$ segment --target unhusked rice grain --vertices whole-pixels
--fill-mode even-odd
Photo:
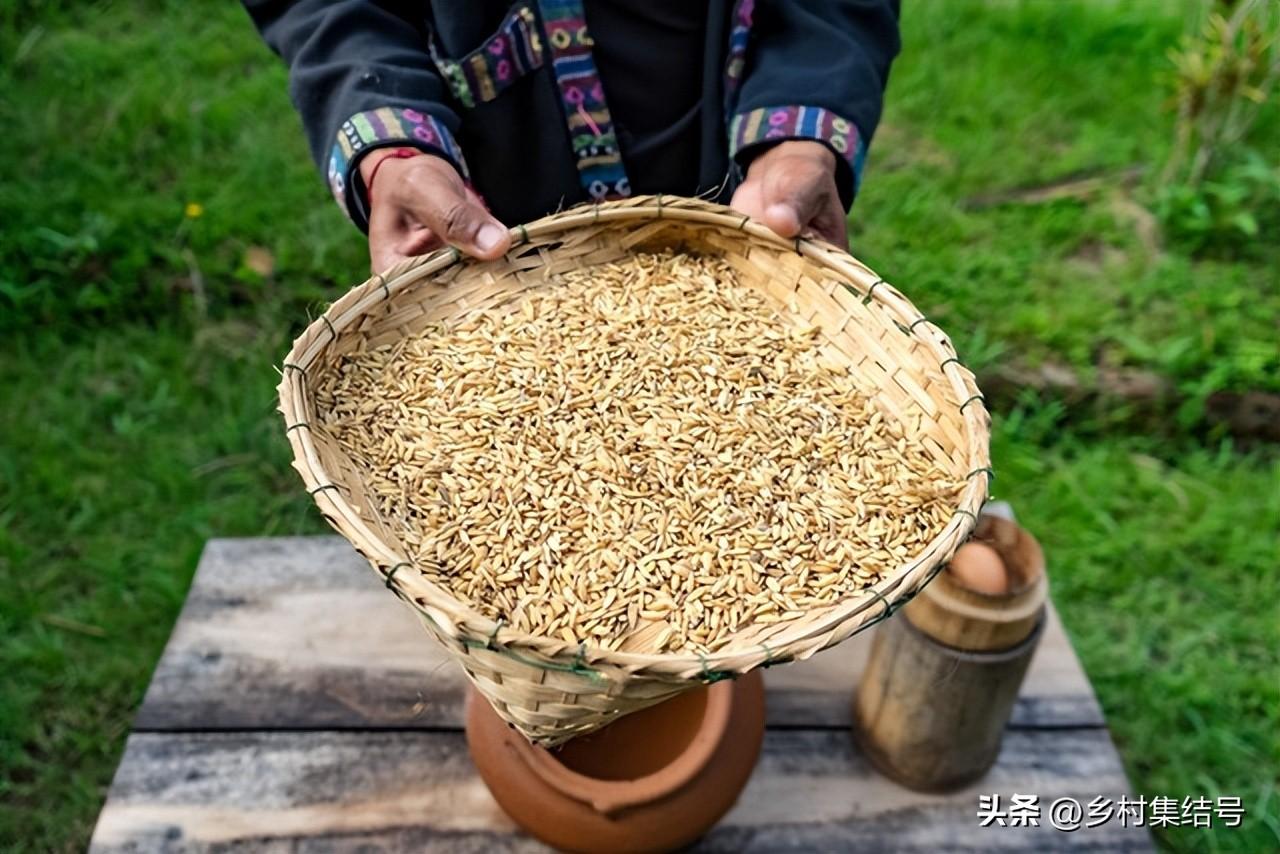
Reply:
[[[324,375],[315,393],[319,424],[363,470],[364,487],[420,572],[484,615],[529,633],[636,652],[716,652],[766,628],[855,595],[920,552],[949,521],[963,485],[913,441],[911,427],[883,417],[849,369],[820,354],[821,332],[775,306],[767,296],[741,284],[723,260],[668,252],[575,271],[500,308],[479,310],[389,345],[352,352]]]

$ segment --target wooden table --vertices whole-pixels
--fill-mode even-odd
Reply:
[[[461,729],[465,678],[406,608],[383,588],[362,559],[337,537],[212,540],[204,552],[188,599],[149,688],[91,842],[92,852],[218,850],[257,851],[540,851],[542,846],[520,833],[496,806],[471,766]],[[1110,823],[1069,833],[1048,826],[1047,805],[1056,798],[1117,797],[1130,791],[1094,695],[1056,616],[1052,615],[1014,712],[997,766],[979,784],[949,795],[924,795],[905,790],[876,774],[850,742],[848,704],[868,648],[866,632],[812,660],[767,671],[768,731],[760,764],[734,810],[696,848],[705,851],[1151,851],[1146,831]],[[1038,794],[1046,813],[1038,827],[978,827],[979,794]]]

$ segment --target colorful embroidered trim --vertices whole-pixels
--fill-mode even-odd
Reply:
[[[360,154],[371,147],[387,144],[408,143],[444,156],[457,168],[464,178],[468,177],[465,160],[451,133],[444,124],[431,116],[412,109],[385,107],[356,114],[343,123],[338,132],[329,160],[328,179],[332,191],[340,206],[354,219],[352,201],[349,197],[351,165]]]
[[[561,97],[581,184],[591,198],[596,200],[627,197],[631,192],[600,78],[591,53],[593,42],[588,33],[580,0],[539,0],[538,5],[550,54],[552,68]]]
[[[798,105],[760,108],[736,115],[731,120],[729,132],[731,157],[735,157],[739,151],[753,144],[772,140],[807,139],[825,142],[852,167],[855,194],[860,184],[866,147],[856,126],[849,120],[821,107]]]
[[[476,50],[459,60],[443,57],[433,44],[431,50],[434,62],[453,94],[462,105],[469,109],[480,103],[492,100],[519,78],[543,65],[543,51],[534,11],[527,5],[519,5],[509,13],[495,34]]]
[[[724,93],[725,114],[730,116],[744,75],[747,53],[752,29],[755,0],[737,0],[733,10],[725,70]]]

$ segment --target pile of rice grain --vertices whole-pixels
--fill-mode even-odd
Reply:
[[[848,373],[819,355],[818,331],[778,311],[719,259],[664,253],[578,271],[502,310],[483,310],[390,345],[346,355],[315,392],[320,424],[364,470],[366,487],[422,572],[478,611],[522,631],[631,652],[714,651],[732,643],[735,632],[792,619],[856,593],[915,555],[943,530],[963,486],[879,414]]]

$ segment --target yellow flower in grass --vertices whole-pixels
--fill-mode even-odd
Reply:
[[[185,207],[185,216],[190,219],[196,219],[203,215],[204,209],[202,205],[196,202],[188,202]]]

